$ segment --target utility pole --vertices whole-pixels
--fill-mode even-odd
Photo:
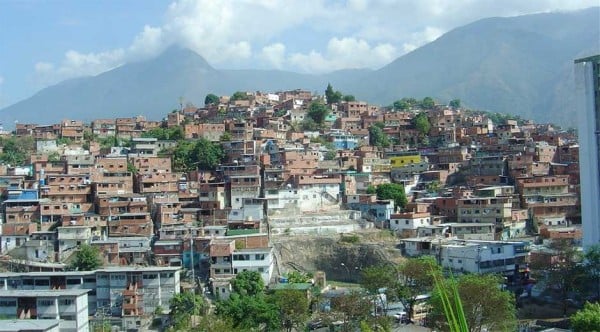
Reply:
[[[194,263],[194,257],[193,238],[193,234],[190,238],[190,252],[191,264],[192,280],[193,278],[194,291],[195,293],[196,285]]]

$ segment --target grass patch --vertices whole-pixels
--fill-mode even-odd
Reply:
[[[350,234],[352,235],[342,235],[340,239],[340,242],[352,244],[356,244],[360,242],[360,238],[359,236],[355,234]]]

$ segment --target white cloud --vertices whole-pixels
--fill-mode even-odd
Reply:
[[[1,86],[4,82],[4,77],[2,76],[0,76],[0,84]]]
[[[321,0],[179,0],[170,4],[164,15],[164,22],[158,26],[144,26],[127,47],[86,53],[70,49],[59,63],[51,63],[43,60],[34,65],[40,81],[49,84],[67,78],[85,75],[95,75],[124,63],[154,56],[173,43],[192,49],[205,57],[210,64],[219,67],[267,67],[318,72],[347,68],[366,67],[375,68],[384,65],[399,56],[435,39],[448,30],[484,17],[501,16],[582,8],[597,5],[597,0],[587,0],[568,2],[556,0],[525,1],[519,0],[508,0],[501,2],[493,0],[349,0],[344,2]]]
[[[362,39],[350,38],[331,38],[327,45],[326,51],[323,53],[313,50],[307,54],[296,53],[291,55],[289,61],[292,65],[296,66],[307,72],[324,72],[348,68],[378,67],[386,64],[393,60],[398,54],[396,48],[390,44],[379,44],[373,47],[366,41]]]
[[[285,55],[286,47],[281,43],[274,43],[276,44],[271,44],[267,46],[263,47],[261,54],[262,58],[275,68],[279,69],[283,68],[283,66],[285,59]]]
[[[444,32],[444,30],[435,27],[427,26],[423,30],[412,33],[408,39],[408,41],[402,44],[404,52],[407,53],[412,51],[421,46],[425,44],[433,41],[441,36]]]

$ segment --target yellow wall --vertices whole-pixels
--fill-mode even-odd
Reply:
[[[421,156],[419,155],[408,155],[406,156],[398,156],[390,157],[391,167],[394,168],[399,168],[412,163],[420,163],[421,161]]]

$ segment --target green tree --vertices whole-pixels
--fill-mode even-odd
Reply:
[[[48,155],[48,161],[53,162],[61,161],[60,160],[61,155],[57,152],[53,152]]]
[[[102,266],[102,260],[100,256],[99,250],[97,248],[87,244],[82,244],[79,249],[75,254],[73,261],[71,262],[70,269],[78,271],[90,271],[95,270]]]
[[[571,326],[574,332],[600,332],[600,303],[585,303],[584,308],[576,312],[570,319]]]
[[[253,296],[243,295],[233,292],[227,300],[223,301],[218,301],[216,305],[216,312],[219,317],[231,319],[236,329],[248,330],[261,328],[265,331],[277,331],[280,326],[280,314],[279,309],[274,303],[266,301],[266,296],[262,293]]]
[[[409,318],[413,316],[414,305],[417,301],[418,296],[430,293],[434,287],[434,276],[441,273],[441,269],[433,256],[423,256],[416,258],[411,258],[400,264],[398,269],[400,277],[398,286],[397,287],[398,297],[405,307]]]
[[[563,239],[553,241],[549,248],[556,254],[556,259],[550,265],[541,265],[536,262],[532,262],[532,269],[543,271],[543,277],[547,282],[548,286],[558,291],[559,296],[562,304],[563,315],[567,314],[569,294],[580,290],[586,280],[586,276],[583,264],[583,254],[574,246],[570,240]]]
[[[597,244],[590,247],[585,251],[584,258],[585,258],[584,267],[586,273],[588,277],[591,281],[594,286],[596,295],[599,300],[600,298],[600,244]]]
[[[201,316],[196,327],[192,328],[191,331],[198,332],[233,332],[237,331],[233,323],[230,318],[226,317],[222,317],[211,314],[207,315]]]
[[[319,102],[312,102],[309,106],[308,111],[306,115],[314,121],[318,126],[322,126],[326,118],[329,113],[329,108],[325,105]]]
[[[132,162],[128,161],[127,162],[127,171],[135,175],[136,174],[138,173],[138,170]]]
[[[23,165],[28,157],[35,149],[35,139],[31,136],[17,137],[13,136],[8,138],[0,138],[0,146],[2,146],[2,152],[0,155],[0,159],[3,163],[8,164],[15,166]]]
[[[372,185],[368,185],[366,192],[368,194],[372,195],[377,193],[376,188],[376,187]]]
[[[516,326],[516,317],[514,299],[513,294],[500,288],[502,280],[499,276],[488,274],[484,275],[470,274],[462,275],[458,280],[448,279],[442,282],[444,288],[451,288],[453,283],[457,283],[456,286],[466,321],[470,332],[478,332],[483,330],[484,328],[491,331],[514,331]],[[443,288],[437,287],[433,293],[430,302],[432,310],[429,316],[431,326],[440,329],[447,329],[448,327],[441,301],[441,296],[440,292]],[[451,293],[447,293],[450,304],[456,301],[455,294]]]
[[[176,330],[186,330],[190,328],[190,325],[192,316],[198,316],[204,314],[206,310],[206,304],[202,296],[198,295],[190,291],[185,291],[177,294],[171,299],[169,309],[170,307],[170,316]]]
[[[393,106],[394,110],[399,111],[403,111],[407,110],[411,108],[411,104],[405,99],[407,98],[403,98],[403,99],[395,101],[393,104]]]
[[[371,294],[376,294],[380,289],[384,288],[388,289],[391,295],[396,288],[398,281],[398,270],[392,265],[389,264],[385,265],[379,265],[363,268],[360,274],[360,285]]]
[[[185,138],[184,129],[180,126],[176,126],[169,128],[163,128],[159,127],[153,128],[141,134],[143,138],[155,138],[158,140],[177,140],[175,141],[181,140]]]
[[[461,100],[459,99],[454,99],[449,102],[449,106],[453,107],[454,108],[460,108],[461,106]]]
[[[205,106],[219,104],[220,100],[220,99],[217,95],[210,93],[206,95],[204,102]]]
[[[394,201],[396,209],[400,208],[404,208],[408,202],[405,193],[404,186],[400,184],[392,183],[388,183],[386,184],[382,184],[376,187],[377,198],[382,200],[385,199],[390,199]]]
[[[71,139],[67,137],[61,137],[56,140],[56,144],[59,145],[71,145],[73,143],[72,139]]]
[[[221,135],[220,140],[221,142],[230,141],[231,141],[233,137],[231,133],[228,131],[226,131]]]
[[[83,137],[84,141],[91,142],[89,141],[94,141],[97,139],[97,135],[95,134],[93,134],[92,130],[88,129],[85,129],[83,133]]]
[[[334,150],[329,150],[325,153],[324,158],[324,160],[334,160],[337,156],[337,152]]]
[[[248,100],[249,98],[247,93],[245,92],[240,91],[236,91],[231,97],[231,101],[244,100]]]
[[[343,99],[343,94],[339,91],[334,91],[332,86],[331,85],[329,83],[325,91],[325,95],[327,102],[328,105],[334,104],[339,102]]]
[[[284,289],[282,290],[277,290],[271,295],[270,300],[279,308],[281,326],[284,330],[290,332],[293,330],[300,331],[302,326],[305,324],[309,317],[309,302],[306,293],[302,291],[290,289]]]
[[[425,109],[433,109],[435,105],[435,101],[430,97],[426,97],[421,101],[420,106]]]
[[[351,102],[356,101],[356,100],[355,96],[351,95],[344,95],[343,97],[343,101],[347,102]]]
[[[312,274],[308,273],[301,272],[295,271],[291,271],[286,274],[286,278],[288,279],[288,283],[292,284],[297,283],[308,283],[313,278]]]
[[[259,272],[253,271],[244,271],[237,274],[235,278],[231,280],[232,291],[241,295],[248,296],[254,296],[258,294],[262,294],[264,290],[265,286],[261,276]]]
[[[193,152],[195,145],[194,141],[183,140],[179,141],[173,151],[172,162],[173,169],[176,171],[189,171],[194,169],[194,163]]]
[[[319,129],[319,125],[311,118],[310,117],[306,117],[302,122],[300,127],[301,127],[302,130],[309,131],[315,131]]]
[[[221,145],[217,143],[212,142],[204,138],[199,138],[194,144],[192,151],[191,150],[192,155],[190,158],[193,163],[197,164],[198,168],[204,170],[213,170],[223,161],[225,157],[225,153]]]
[[[419,131],[419,135],[421,138],[426,136],[428,135],[431,128],[431,125],[427,116],[424,112],[421,112],[414,117],[412,121],[414,127]]]
[[[375,146],[381,148],[389,147],[390,146],[390,142],[388,136],[384,132],[381,127],[376,125],[373,125],[368,128],[369,136],[369,144],[373,146]]]
[[[353,290],[348,293],[338,297],[331,299],[332,305],[332,310],[336,313],[341,316],[343,323],[343,331],[352,331],[359,326],[360,322],[369,318],[373,306],[371,302],[371,298],[363,291]]]

